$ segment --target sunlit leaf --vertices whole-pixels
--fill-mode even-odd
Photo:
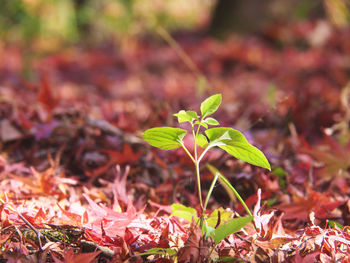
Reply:
[[[257,166],[271,170],[270,164],[263,153],[257,148],[251,145],[247,140],[243,134],[238,131],[231,128],[212,128],[205,131],[210,141],[210,146],[217,146],[221,148],[236,158]]]
[[[175,149],[181,146],[182,139],[183,139],[187,132],[187,131],[179,128],[165,127],[160,127],[156,128],[152,128],[145,131],[143,135],[143,139],[153,146],[156,147],[166,150]]]
[[[221,103],[222,98],[221,94],[216,94],[211,96],[201,103],[200,110],[201,110],[202,118],[204,118],[213,113],[217,110]]]
[[[219,123],[216,119],[209,117],[205,119],[204,122],[209,125],[219,125]]]
[[[196,121],[195,124],[199,125],[205,128],[206,129],[208,129],[208,125],[204,122],[202,122]]]
[[[224,224],[220,225],[214,232],[214,236],[213,237],[215,244],[219,244],[218,243],[229,235],[234,233],[238,231],[251,221],[253,220],[253,217],[251,216],[247,216],[249,217],[242,217],[233,219],[229,221]]]
[[[197,114],[195,111],[188,110],[187,112],[186,110],[186,114],[191,117],[193,118],[191,119],[198,119],[198,115]]]
[[[171,216],[176,216],[186,220],[186,221],[191,222],[192,222],[192,220],[198,221],[197,212],[194,208],[183,206],[185,205],[179,204],[173,204],[171,205],[172,209],[172,213]]]
[[[229,133],[229,129],[231,128],[212,128],[205,131],[205,132],[208,137],[211,144],[216,146],[221,145],[225,145],[226,143],[226,141],[230,141],[232,139]]]
[[[328,223],[330,227],[334,229],[336,228],[343,229],[344,226],[340,224],[340,223],[333,220],[329,220]]]
[[[161,255],[165,256],[167,255],[171,256],[176,254],[176,251],[174,249],[168,248],[161,248],[155,247],[157,248],[152,248],[148,250],[145,252],[137,254],[137,256],[157,255]]]
[[[173,115],[178,118],[178,122],[180,123],[188,121],[188,122],[192,122],[194,120],[198,119],[198,116],[196,112],[194,111],[187,111],[181,110],[177,113]]]
[[[221,207],[219,208],[214,210],[206,219],[206,221],[208,225],[214,227],[216,226],[218,222],[219,214],[220,212],[220,220],[221,222],[225,222],[232,218],[233,212],[231,211],[226,210]]]
[[[197,139],[197,143],[200,147],[205,148],[208,146],[208,141],[206,137],[202,134],[198,134]]]

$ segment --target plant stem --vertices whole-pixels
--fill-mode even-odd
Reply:
[[[197,182],[198,192],[199,200],[201,208],[201,219],[202,219],[204,215],[204,211],[202,199],[201,189],[200,178],[199,163],[197,162],[195,163],[196,171]]]
[[[245,209],[246,211],[249,215],[249,216],[253,216],[250,211],[246,204],[242,198],[239,194],[235,189],[233,186],[232,189],[231,189],[239,200]]]
[[[197,152],[197,137],[199,130],[200,126],[199,124],[197,130],[195,133],[195,128],[193,124],[194,123],[191,123],[192,131],[194,142],[194,152],[195,166],[197,182],[198,192],[199,199],[201,210],[201,221],[200,225],[202,225],[202,221],[204,214],[203,204],[202,197],[201,189],[200,174],[198,157]]]
[[[206,148],[205,149],[202,153],[198,159],[198,162],[200,162],[209,149],[213,147],[209,146]]]
[[[201,192],[200,175],[199,167],[199,163],[192,155],[183,143],[181,143],[182,148],[184,149],[187,154],[191,159],[195,165],[196,175],[197,180],[198,193],[201,210],[201,224],[202,224],[204,213],[202,197]]]
[[[195,134],[195,129],[193,123],[191,123],[192,131],[194,142],[194,158],[196,162],[197,163],[198,163],[197,154],[197,140],[198,128],[196,133]]]
[[[208,192],[206,198],[203,209],[204,209],[204,211],[206,210],[209,200],[213,190],[218,179],[219,175],[218,173],[215,173],[215,176],[212,182]]]
[[[248,207],[245,203],[241,196],[239,194],[236,190],[224,176],[213,166],[209,164],[207,164],[208,169],[214,174],[219,176],[219,180],[223,183],[234,193],[237,198],[241,203],[245,209],[249,216],[253,216]]]
[[[196,161],[192,155],[188,150],[185,145],[181,142],[181,145],[182,147],[185,151],[189,157],[190,157],[194,164],[196,164]]]

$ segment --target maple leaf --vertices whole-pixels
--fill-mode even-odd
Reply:
[[[11,163],[4,157],[0,155],[0,178],[4,178],[6,176],[10,174],[17,173],[30,173],[30,169],[26,167],[24,162]]]
[[[126,228],[142,211],[138,213],[135,209],[131,202],[129,202],[127,208],[126,212],[117,212],[107,207],[100,205],[96,204],[93,200],[90,199],[88,195],[84,194],[83,195],[88,202],[91,208],[91,213],[94,214],[94,219],[95,220],[91,219],[92,223],[91,224],[93,229],[97,232],[102,234],[101,227],[101,223],[103,226],[103,228],[106,234],[110,236],[114,236],[116,235],[123,236]]]
[[[57,205],[62,212],[66,217],[70,219],[73,224],[78,226],[82,226],[88,223],[89,221],[88,215],[87,211],[84,212],[82,216],[78,214],[67,211],[61,207],[59,203],[57,203]]]
[[[320,170],[319,173],[320,178],[328,179],[332,179],[336,176],[340,176],[349,177],[348,169],[350,168],[350,161],[348,157],[350,153],[350,143],[348,146],[344,147],[341,145],[330,136],[326,135],[324,142],[319,149],[304,149],[303,152],[310,155],[319,162],[321,162],[323,166]]]
[[[201,230],[197,225],[193,224],[192,223],[191,230],[189,236],[184,245],[179,251],[178,254],[178,262],[181,263],[198,263],[207,262],[208,260],[209,250],[210,248],[208,242],[205,240]]]
[[[304,221],[308,219],[310,213],[315,211],[315,214],[318,218],[323,219],[327,218],[332,215],[332,211],[343,203],[342,201],[335,201],[331,198],[325,193],[320,193],[315,191],[309,187],[306,187],[306,193],[304,197],[295,193],[292,195],[293,199],[293,202],[289,204],[282,204],[275,207],[285,212],[284,219],[296,219]]]
[[[258,196],[258,201],[254,208],[254,222],[257,232],[255,235],[257,239],[256,239],[254,243],[257,247],[253,247],[255,251],[254,253],[257,253],[257,248],[266,249],[277,249],[282,245],[291,241],[294,237],[287,235],[282,224],[282,218],[283,214],[278,211],[272,211],[268,213],[263,214],[260,206],[261,198],[261,189],[259,189],[257,194]]]
[[[97,262],[96,256],[97,257],[101,252],[102,251],[98,251],[87,253],[82,253],[74,254],[74,253],[73,249],[68,249],[70,250],[66,251],[64,257],[64,261],[62,261],[53,256],[53,258],[55,263],[82,263],[80,262],[88,263],[92,263]]]
[[[48,78],[47,74],[43,73],[42,76],[39,94],[38,95],[38,101],[42,103],[46,109],[47,110],[50,112],[58,105],[58,98],[53,95],[50,84]]]
[[[110,156],[112,162],[119,164],[133,163],[139,160],[140,156],[141,156],[141,152],[134,152],[129,144],[124,144],[122,152],[121,152],[114,150],[104,149],[100,151],[107,154]]]
[[[128,174],[130,170],[130,166],[126,166],[124,173],[122,173],[119,165],[117,165],[116,170],[116,175],[115,179],[113,183],[113,192],[114,200],[113,207],[115,210],[120,209],[120,205],[119,205],[118,201],[122,201],[126,206],[130,201],[130,200],[127,194],[126,187],[126,183]]]

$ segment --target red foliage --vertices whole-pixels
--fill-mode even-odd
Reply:
[[[337,29],[321,21],[300,23],[274,27],[258,37],[232,37],[223,42],[208,38],[187,36],[176,39],[207,79],[208,89],[196,88],[196,79],[171,47],[151,40],[139,42],[134,51],[124,54],[116,48],[88,49],[77,48],[33,60],[34,82],[24,81],[20,76],[24,59],[19,49],[9,48],[0,53],[0,229],[0,260],[11,262],[173,262],[175,258],[166,253],[174,252],[179,262],[208,262],[216,257],[231,257],[248,262],[348,262],[350,253],[349,163],[349,100],[346,86],[349,80],[350,35],[349,28]],[[202,94],[215,92],[223,93],[223,107],[215,117],[224,126],[232,126],[243,131],[249,140],[265,152],[273,167],[271,174],[232,159],[213,149],[205,159],[219,168],[243,196],[249,207],[254,207],[254,222],[220,242],[209,258],[207,253],[214,248],[209,239],[204,239],[199,229],[169,215],[172,203],[179,202],[199,209],[191,160],[179,151],[162,152],[149,148],[139,137],[145,128],[174,124],[171,114],[179,110],[196,108],[202,100]],[[221,206],[243,215],[244,209],[219,186],[214,189],[213,197],[208,204],[209,211]],[[163,247],[165,255],[141,256],[136,254]],[[212,175],[207,172],[202,172],[204,194],[209,187]],[[323,25],[327,27],[327,34],[315,37]]]

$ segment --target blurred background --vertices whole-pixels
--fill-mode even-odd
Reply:
[[[0,44],[17,44],[26,48],[37,49],[44,51],[52,51],[65,45],[75,44],[92,45],[115,41],[119,42],[126,38],[140,38],[156,34],[159,26],[170,32],[187,31],[194,31],[220,38],[224,37],[231,33],[257,33],[276,23],[283,23],[287,21],[323,18],[338,26],[346,26],[349,22],[349,0],[268,0],[264,1],[254,0],[118,0],[1,0],[0,17]]]
[[[294,123],[299,131],[305,131],[311,139],[322,132],[321,127],[329,127],[338,121],[336,113],[341,110],[340,93],[349,81],[350,27],[350,0],[111,0],[0,0],[0,98],[16,97],[20,89],[29,90],[42,96],[44,103],[50,104],[46,98],[52,98],[70,105],[75,105],[78,97],[84,106],[90,105],[96,117],[105,119],[123,129],[133,132],[140,129],[135,124],[148,126],[171,123],[173,119],[170,113],[197,103],[207,94],[218,92],[224,94],[227,116],[227,125],[241,125],[243,131],[253,127],[283,127],[286,131],[290,122]],[[152,103],[150,110],[139,110],[143,104],[146,108]],[[311,119],[316,127],[309,125]],[[112,103],[107,106],[106,99]]]

